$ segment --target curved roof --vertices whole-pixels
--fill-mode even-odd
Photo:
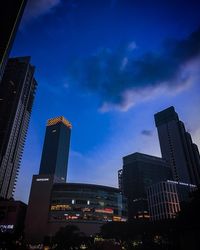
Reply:
[[[89,189],[103,190],[113,192],[119,192],[121,191],[117,188],[108,186],[99,185],[95,184],[81,183],[55,183],[53,187],[54,190],[60,189],[77,188],[84,189],[91,188]]]

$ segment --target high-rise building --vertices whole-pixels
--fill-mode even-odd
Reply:
[[[172,106],[164,110],[155,114],[155,122],[157,127],[160,144],[162,156],[163,159],[167,161],[172,170],[173,178],[176,181],[198,185],[200,185],[200,158],[198,148],[192,141],[191,136],[186,130],[183,122],[179,120],[178,114],[175,111],[174,107]]]
[[[9,58],[0,87],[0,196],[6,198],[12,197],[19,168],[26,136],[29,122],[36,88],[37,84],[34,78],[34,72],[35,68],[30,63],[30,57]]]
[[[130,155],[123,157],[123,168],[122,172],[118,172],[119,180],[121,187],[122,192],[128,200],[128,211],[129,219],[137,218],[139,215],[142,219],[143,215],[147,216],[146,215],[148,211],[147,198],[146,191],[148,187],[152,185],[161,181],[171,179],[171,171],[164,160],[158,157],[148,155],[136,152]]]
[[[39,174],[42,175],[53,175],[60,181],[66,181],[67,169],[68,158],[69,152],[70,140],[71,128],[72,126],[70,122],[66,120],[66,119],[62,116],[51,119],[49,119],[47,123],[45,138],[44,142],[42,155]]]
[[[27,0],[7,0],[1,2],[0,11],[0,81],[1,81],[6,64],[16,33],[18,27],[25,7]]]

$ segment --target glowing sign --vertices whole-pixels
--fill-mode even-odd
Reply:
[[[113,209],[109,208],[104,208],[106,209],[95,209],[95,212],[100,213],[104,213],[113,214]]]
[[[181,182],[174,181],[168,180],[167,181],[168,183],[177,184],[178,184],[191,187],[197,187],[197,186],[192,184]]]
[[[37,178],[36,181],[41,181],[39,182],[44,181],[49,181],[49,178]]]
[[[113,216],[113,221],[121,221],[121,217],[119,216]]]
[[[5,232],[9,230],[13,230],[14,229],[14,225],[10,224],[1,224],[0,226],[0,230],[1,232]]]

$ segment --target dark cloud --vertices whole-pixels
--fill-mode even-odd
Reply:
[[[142,129],[141,134],[147,136],[152,136],[153,134],[154,133],[150,130],[143,130]]]
[[[200,28],[185,39],[180,41],[176,40],[168,40],[164,45],[161,52],[157,54],[155,53],[148,53],[138,58],[134,58],[134,52],[135,46],[128,44],[119,47],[115,52],[108,49],[101,49],[95,54],[86,59],[77,61],[72,63],[68,73],[72,80],[79,84],[88,91],[93,92],[99,95],[101,103],[101,106],[107,104],[120,107],[127,105],[127,97],[126,93],[130,91],[137,93],[146,88],[154,88],[163,84],[168,86],[172,92],[186,83],[184,73],[178,81],[172,81],[177,75],[181,68],[187,63],[196,57],[200,55]],[[131,102],[134,102],[134,95],[133,93]]]

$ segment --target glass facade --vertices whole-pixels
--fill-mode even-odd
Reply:
[[[82,184],[68,183],[64,184],[58,183],[53,186],[50,205],[49,218],[50,222],[57,221],[88,221],[93,222],[122,221],[126,221],[127,210],[126,206],[126,202],[125,198],[122,198],[122,194],[120,193],[119,189],[115,188],[89,184]]]

